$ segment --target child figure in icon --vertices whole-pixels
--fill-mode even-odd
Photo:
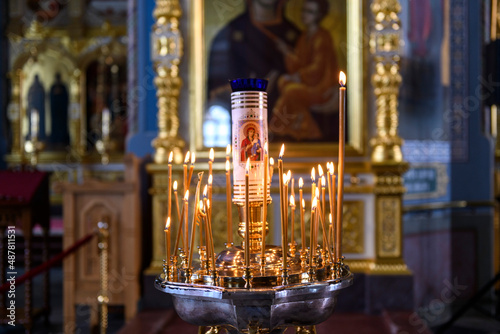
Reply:
[[[252,142],[251,156],[251,160],[260,160],[261,150],[261,143],[258,132],[256,132],[254,136],[254,138]]]
[[[251,161],[257,161],[261,160],[261,144],[259,136],[254,127],[248,127],[246,130],[246,137],[242,140],[241,145],[241,149],[240,154],[241,158],[240,162],[245,162],[249,157]]]

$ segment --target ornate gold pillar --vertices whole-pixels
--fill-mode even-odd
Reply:
[[[179,27],[179,20],[182,15],[182,10],[178,0],[156,0],[156,6],[153,14],[156,20],[153,30],[153,36],[152,40],[153,46],[153,59],[155,68],[157,75],[154,80],[157,89],[158,107],[158,137],[152,142],[155,148],[154,161],[160,164],[167,164],[170,151],[174,152],[174,161],[181,164],[183,160],[182,150],[185,145],[184,141],[180,138],[178,132],[180,124],[178,114],[179,98],[182,81],[179,75],[179,66],[183,51],[183,42]]]
[[[21,70],[15,70],[14,72],[10,72],[8,75],[11,81],[11,99],[8,106],[7,113],[8,119],[9,119],[12,131],[12,152],[10,153],[17,155],[17,154],[22,155],[23,153],[21,137],[21,130],[22,120],[20,100],[21,89],[20,84],[21,74]]]
[[[409,272],[403,259],[402,208],[402,196],[405,191],[402,175],[408,168],[408,164],[403,159],[401,148],[402,141],[398,134],[398,103],[399,89],[402,80],[399,70],[399,53],[401,42],[401,27],[398,15],[401,9],[399,0],[373,0],[370,6],[375,20],[370,41],[370,49],[375,61],[375,69],[371,79],[376,99],[376,135],[371,141],[373,149],[371,158],[373,171],[376,177],[374,187],[376,211],[375,215],[376,227],[375,260],[370,269],[371,273],[390,274],[408,274]]]
[[[70,122],[71,148],[77,151],[76,152],[79,156],[83,156],[85,153],[85,146],[86,142],[84,137],[87,131],[82,131],[83,118],[83,114],[81,110],[81,86],[80,82],[81,78],[81,71],[78,69],[74,70],[70,79],[70,104],[69,108]]]

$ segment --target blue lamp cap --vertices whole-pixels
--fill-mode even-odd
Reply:
[[[265,92],[267,88],[268,82],[268,81],[264,79],[252,78],[237,78],[239,79],[234,79],[230,81],[230,84],[233,92],[248,91],[260,91]]]

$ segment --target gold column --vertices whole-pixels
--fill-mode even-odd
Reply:
[[[21,128],[22,122],[20,99],[21,89],[20,84],[21,74],[21,70],[16,70],[15,72],[11,72],[7,75],[11,80],[11,100],[9,104],[7,112],[8,114],[8,118],[11,124],[12,134],[12,154],[16,155],[18,154],[22,156],[24,151],[22,148],[21,134],[22,130]]]
[[[85,140],[84,138],[85,132],[82,132],[82,126],[83,115],[81,111],[81,88],[80,84],[81,76],[81,71],[78,69],[74,70],[70,79],[70,104],[69,108],[70,120],[71,147],[79,156],[83,156],[85,153]]]
[[[408,164],[404,161],[401,150],[402,139],[398,136],[398,103],[399,89],[402,80],[399,70],[399,53],[401,42],[401,27],[398,15],[401,9],[399,0],[373,0],[371,6],[375,21],[370,40],[370,49],[375,61],[375,72],[372,76],[372,83],[376,100],[376,135],[371,141],[373,149],[371,158],[373,171],[376,177],[374,187],[376,211],[375,248],[375,261],[370,267],[370,273],[391,274],[410,274],[402,256],[403,243],[402,226],[402,196],[405,191],[402,175],[408,168]]]
[[[182,84],[182,80],[179,76],[179,66],[183,51],[183,42],[179,27],[179,20],[182,15],[182,10],[178,0],[156,0],[156,6],[153,14],[156,20],[153,30],[153,61],[157,75],[154,80],[157,89],[158,107],[158,137],[152,142],[155,148],[154,161],[159,164],[167,164],[170,151],[174,151],[174,162],[178,163],[182,163],[183,159],[183,154],[182,150],[186,143],[180,138],[178,132],[180,124],[178,114],[179,97]]]

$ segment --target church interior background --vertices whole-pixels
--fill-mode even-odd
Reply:
[[[195,172],[208,169],[210,147],[215,149],[214,170],[213,236],[217,253],[225,247],[227,218],[225,179],[226,145],[231,143],[230,97],[227,80],[240,76],[269,78],[269,103],[279,105],[278,77],[286,72],[274,35],[292,48],[308,25],[300,10],[306,0],[195,0],[10,0],[0,2],[0,221],[2,264],[1,285],[8,281],[9,226],[15,224],[17,277],[82,241],[104,220],[108,225],[105,245],[108,252],[107,297],[108,332],[132,333],[197,332],[199,328],[181,320],[174,311],[171,297],[154,289],[154,279],[161,273],[165,249],[163,232],[169,195],[169,166],[173,166],[173,179],[181,182],[185,152],[196,152]],[[498,141],[498,106],[500,97],[500,0],[333,0],[321,24],[335,43],[329,54],[347,74],[348,96],[343,234],[342,241],[346,261],[354,275],[354,284],[339,295],[335,314],[314,329],[319,333],[433,333],[499,333],[500,251]],[[99,327],[102,310],[102,240],[94,237],[47,270],[16,287],[16,327],[9,326],[7,293],[2,294],[2,332],[85,333]],[[299,176],[309,180],[310,167],[338,159],[338,98],[330,88],[327,100],[311,104],[296,124],[269,108],[269,154],[276,159],[282,142],[287,145],[286,164]],[[271,187],[269,243],[280,244],[280,229],[272,224],[280,215],[278,187]],[[270,7],[279,24],[258,21],[257,6]],[[234,241],[241,242],[236,229],[237,211],[232,211]],[[232,68],[234,59],[248,62]],[[257,42],[247,37],[263,35]],[[269,59],[262,53],[275,50]]]

